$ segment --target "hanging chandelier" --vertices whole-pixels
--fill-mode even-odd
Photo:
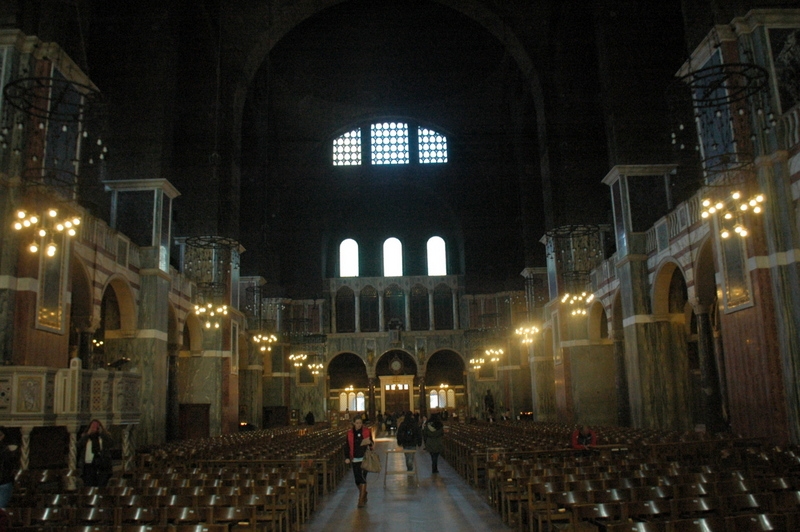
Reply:
[[[27,249],[32,253],[37,253],[40,249],[44,249],[46,256],[51,257],[55,256],[57,250],[56,235],[71,237],[76,235],[76,230],[82,221],[78,216],[60,215],[57,209],[49,208],[42,213],[19,209],[16,213],[14,222],[11,227],[20,232],[30,230],[33,234],[32,240]]]
[[[259,344],[259,350],[262,352],[268,352],[272,350],[271,344],[277,341],[276,335],[272,334],[255,334],[252,339],[253,339],[254,343]]]
[[[594,298],[594,294],[583,291],[579,294],[575,293],[576,294],[565,293],[561,299],[561,303],[574,307],[569,314],[572,316],[585,316],[587,312],[586,313],[585,305],[588,305]],[[584,305],[582,306],[578,307],[578,305]]]
[[[499,362],[500,358],[504,353],[504,349],[494,348],[486,349],[485,354],[488,358],[491,363],[495,363]]]
[[[214,306],[211,302],[204,305],[200,304],[195,304],[194,307],[195,314],[202,320],[204,320],[205,326],[208,329],[219,329],[221,320],[223,317],[228,315],[228,305],[222,305]]]
[[[727,239],[735,233],[742,238],[748,236],[749,230],[745,224],[746,216],[750,213],[757,215],[763,212],[762,204],[766,199],[764,195],[759,193],[745,199],[742,193],[738,190],[731,192],[729,196],[715,202],[707,197],[701,201],[704,208],[701,214],[702,219],[707,219],[713,216],[717,216],[720,238]]]
[[[521,343],[524,345],[528,345],[534,343],[534,336],[539,333],[539,329],[535,326],[532,325],[520,327],[515,330],[515,334],[521,337]]]
[[[485,362],[485,359],[476,357],[477,358],[471,358],[469,362],[471,367],[475,370],[479,370]]]

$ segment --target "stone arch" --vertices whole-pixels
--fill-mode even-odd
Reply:
[[[426,382],[436,386],[438,383],[434,376],[430,373],[431,362],[436,363],[439,359],[443,360],[447,368],[452,369],[454,364],[452,362],[457,360],[462,367],[453,369],[460,371],[462,380],[458,383],[466,385],[466,380],[464,375],[468,368],[468,360],[464,357],[462,353],[452,349],[438,349],[428,357],[425,363],[425,370]]]
[[[653,283],[651,298],[651,302],[652,313],[657,316],[662,316],[670,313],[670,290],[673,283],[673,276],[677,272],[685,282],[686,277],[683,270],[678,263],[672,259],[668,259],[660,265],[656,272]]]
[[[716,265],[713,250],[712,238],[708,237],[700,244],[699,251],[694,266],[694,288],[697,304],[707,307],[716,303],[717,297],[716,272]]]
[[[202,324],[195,313],[189,313],[186,317],[183,328],[182,341],[182,350],[189,353],[200,353],[203,348],[203,329]]]
[[[375,362],[375,375],[378,375],[381,369],[386,369],[386,374],[391,374],[390,363],[395,356],[403,361],[403,371],[410,369],[413,365],[414,375],[420,375],[423,369],[415,356],[405,349],[396,348],[398,349],[389,349],[380,355]]]
[[[137,329],[137,318],[136,305],[132,290],[127,280],[118,275],[113,275],[107,282],[103,290],[103,297],[105,297],[109,289],[113,290],[119,309],[119,329],[126,331],[133,331]]]
[[[596,299],[590,307],[588,314],[587,322],[588,336],[589,340],[596,340],[609,337],[608,318],[603,304]]]
[[[78,357],[84,360],[88,357],[90,349],[91,334],[97,325],[100,317],[96,315],[91,280],[83,263],[78,256],[73,254],[71,261],[70,274],[70,287],[71,297],[69,321],[69,352],[70,358]]]

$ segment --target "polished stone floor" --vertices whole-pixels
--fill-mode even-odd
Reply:
[[[368,478],[368,502],[365,508],[357,508],[358,491],[350,472],[334,491],[324,498],[303,531],[368,531],[396,532],[423,531],[438,532],[461,531],[510,531],[498,514],[492,510],[484,496],[472,488],[440,457],[439,464],[439,474],[431,475],[430,455],[424,451],[416,452],[418,480],[418,486],[414,476],[406,474],[403,453],[386,453],[397,448],[394,439],[378,437],[376,448],[384,465],[383,471],[378,474],[370,474]],[[386,471],[401,473],[385,475]]]

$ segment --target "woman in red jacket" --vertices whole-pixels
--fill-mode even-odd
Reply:
[[[359,494],[358,507],[363,507],[367,501],[367,489],[366,478],[367,472],[362,470],[361,467],[367,447],[371,447],[373,443],[370,429],[364,425],[360,416],[356,416],[353,420],[353,426],[347,433],[347,440],[344,447],[345,461],[346,464],[352,464],[352,468],[356,485],[359,489]]]

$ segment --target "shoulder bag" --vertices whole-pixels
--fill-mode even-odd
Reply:
[[[367,447],[364,457],[364,459],[361,465],[361,469],[370,472],[379,473],[381,470],[381,465],[380,458],[377,452]]]

